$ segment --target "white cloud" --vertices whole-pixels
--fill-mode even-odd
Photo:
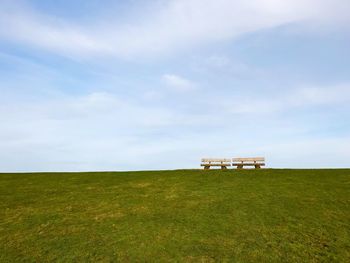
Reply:
[[[349,168],[349,162],[346,156],[350,156],[350,136],[336,136],[334,137],[331,136],[324,138],[290,139],[288,141],[271,143],[269,145],[265,145],[255,150],[265,152],[268,156],[268,162],[270,167],[283,168],[316,168]]]
[[[189,80],[174,74],[166,74],[162,76],[162,78],[163,80],[168,87],[175,91],[184,92],[194,90],[196,86],[195,83]]]
[[[305,106],[321,105],[338,104],[343,103],[350,102],[350,84],[340,84],[332,86],[327,87],[313,86],[309,86],[303,87],[297,90],[293,96],[289,100],[289,104],[293,106],[298,106],[307,105]]]
[[[199,159],[204,156],[232,157],[238,155],[266,155],[269,166],[316,167],[321,165],[337,167],[346,165],[350,147],[343,147],[349,144],[348,138],[339,136],[321,138],[318,134],[312,133],[312,138],[307,137],[310,130],[328,125],[323,117],[321,124],[316,121],[309,123],[297,122],[274,116],[272,113],[283,110],[287,101],[288,93],[274,109],[265,112],[266,116],[262,119],[259,114],[248,114],[261,111],[264,100],[248,104],[242,103],[241,107],[249,104],[254,110],[236,108],[236,116],[232,116],[229,108],[219,108],[215,98],[202,97],[203,101],[212,101],[215,106],[195,102],[196,112],[180,111],[170,106],[143,105],[140,101],[123,98],[107,92],[95,92],[82,96],[74,96],[30,102],[0,103],[0,120],[3,125],[0,131],[0,171],[68,171],[91,170],[122,170],[174,168],[192,168],[197,167]],[[318,92],[313,88],[312,94],[326,94],[330,100],[325,100],[323,95],[315,95],[320,99],[314,100],[304,88],[299,89],[292,94],[308,94],[300,98],[300,102],[289,102],[288,107],[305,107],[310,103],[314,105],[331,105],[349,102],[348,85],[339,85],[338,88],[318,88]],[[337,95],[340,91],[347,96]],[[229,103],[234,104],[232,97]],[[284,160],[278,156],[285,156]],[[309,162],[304,162],[305,157]],[[255,127],[259,127],[258,133]]]
[[[234,114],[267,114],[277,112],[284,112],[288,110],[310,108],[317,106],[325,106],[346,104],[350,103],[350,84],[347,83],[330,86],[318,86],[306,85],[302,87],[290,90],[281,94],[268,94],[268,98],[263,95],[265,94],[258,94],[252,97],[244,96],[236,97],[235,99],[223,104],[226,110]]]
[[[111,53],[112,51],[102,39],[101,40],[94,34],[82,26],[70,23],[61,19],[39,14],[31,10],[11,10],[11,12],[5,12],[8,10],[4,9],[0,12],[0,37],[23,44],[31,45],[35,47],[42,48],[64,55],[73,57],[77,57],[89,55],[93,55],[97,53]]]
[[[211,67],[218,68],[222,68],[230,66],[231,62],[231,61],[228,57],[224,56],[213,55],[209,57],[208,57],[205,62],[207,63],[204,63]]]
[[[232,38],[239,36],[245,33],[278,26],[288,23],[306,21],[310,22],[337,23],[347,24],[350,4],[348,0],[259,0],[250,1],[214,0],[173,0],[169,1],[155,1],[150,9],[152,12],[143,14],[139,17],[122,24],[116,22],[112,20],[106,21],[102,18],[91,25],[86,25],[40,14],[27,8],[7,8],[4,3],[0,15],[0,37],[9,40],[42,48],[71,57],[81,57],[102,55],[107,56],[127,57],[155,55],[189,47]]]
[[[184,68],[174,65],[168,74],[159,73],[159,64],[150,70],[140,71],[134,69],[135,64],[124,72],[140,73],[136,79],[129,75],[121,78],[122,72],[107,63],[102,67],[96,66],[99,76],[94,76],[84,70],[95,66],[85,65],[79,69],[73,67],[63,68],[68,64],[53,63],[49,67],[0,53],[5,69],[0,85],[0,120],[2,124],[0,131],[0,171],[13,171],[46,170],[147,169],[196,167],[200,158],[206,155],[232,157],[237,154],[247,155],[271,155],[271,163],[286,165],[286,161],[277,157],[286,156],[291,166],[309,165],[301,162],[308,159],[308,155],[318,157],[308,166],[317,166],[327,163],[338,165],[347,163],[349,137],[328,134],[326,138],[320,138],[319,132],[347,132],[348,127],[338,123],[345,120],[350,103],[350,85],[318,86],[302,86],[291,90],[288,86],[271,93],[272,87],[266,92],[249,90],[249,85],[234,85],[219,77],[223,72],[231,77],[238,74],[264,80],[261,73],[251,65],[241,63],[223,55],[215,55],[198,62],[199,73],[194,76]],[[39,13],[19,4],[13,7],[11,3],[23,1],[8,1],[8,8],[2,1],[0,11],[0,41],[11,41],[73,58],[107,57],[130,58],[170,54],[174,51],[232,39],[246,33],[296,22],[303,25],[322,23],[329,25],[347,25],[349,0],[327,0],[251,0],[179,0],[159,1],[155,0],[149,9],[138,17],[131,15],[128,21],[121,23],[111,19],[100,18],[87,25],[77,19],[70,20]],[[332,124],[334,117],[325,116],[317,108],[335,108],[339,105],[341,117]],[[196,92],[195,96],[184,96],[199,87],[193,79],[200,80],[202,92]],[[147,4],[152,1],[138,1],[141,10]],[[6,62],[15,67],[7,71]],[[66,95],[85,93],[89,89],[89,95]],[[186,77],[171,72],[184,72]],[[332,109],[330,115],[334,116],[338,111]],[[334,159],[326,155],[328,148]],[[314,115],[307,120],[309,110]],[[208,87],[214,80],[219,84]],[[149,74],[156,76],[155,84]],[[165,63],[162,68],[170,66]]]

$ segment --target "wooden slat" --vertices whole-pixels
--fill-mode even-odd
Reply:
[[[231,166],[231,164],[225,163],[220,164],[218,163],[209,163],[211,164],[205,163],[207,164],[202,163],[201,166]]]
[[[202,158],[201,161],[204,162],[231,162],[231,159],[221,158],[222,159],[218,158]]]
[[[235,162],[264,162],[265,160],[265,158],[263,157],[254,157],[250,158],[233,158],[232,161]]]
[[[265,163],[260,163],[256,162],[258,163],[232,163],[232,166],[241,166],[239,165],[248,166],[254,166],[256,165],[265,166]]]

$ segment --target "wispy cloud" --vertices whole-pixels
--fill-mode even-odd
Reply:
[[[217,0],[174,0],[163,2],[156,2],[152,4],[152,14],[142,14],[142,19],[131,20],[122,24],[112,20],[108,21],[98,20],[92,25],[81,24],[77,21],[73,22],[60,18],[41,14],[28,8],[15,8],[9,3],[3,5],[0,14],[0,38],[22,44],[45,49],[60,54],[73,57],[108,56],[112,55],[118,57],[149,56],[163,53],[236,37],[246,33],[282,25],[288,23],[307,21],[317,21],[330,22],[339,21],[343,23],[347,16],[345,11],[349,6],[349,2],[345,0],[328,1],[324,0],[319,1],[313,0],[288,0],[284,1],[268,0],[245,1]]]
[[[305,85],[302,87],[290,90],[281,94],[269,94],[267,98],[262,94],[258,94],[255,96],[237,96],[233,102],[231,101],[223,104],[228,111],[235,114],[265,114],[286,112],[295,109],[305,109],[317,106],[333,106],[347,104],[350,102],[350,84],[347,83],[330,86],[319,86]]]
[[[109,170],[173,168],[180,167],[195,167],[200,157],[207,155],[232,157],[238,155],[263,154],[269,158],[269,165],[298,167],[316,165],[322,158],[309,163],[291,162],[296,155],[300,157],[300,148],[312,147],[304,155],[319,151],[330,152],[339,158],[332,162],[333,166],[345,166],[348,151],[343,147],[348,139],[331,137],[323,138],[314,135],[312,140],[306,136],[309,130],[316,128],[315,123],[305,124],[274,117],[274,113],[283,111],[288,107],[298,107],[310,104],[325,105],[334,105],[348,102],[350,96],[341,97],[338,92],[349,92],[348,85],[332,89],[320,88],[312,88],[312,93],[319,94],[316,101],[309,97],[310,89],[300,89],[291,94],[300,96],[298,102],[290,101],[287,96],[281,97],[281,101],[271,109],[264,109],[269,100],[257,100],[235,105],[235,100],[231,99],[231,103],[235,108],[235,116],[230,108],[196,104],[197,112],[181,112],[165,106],[140,105],[138,102],[105,92],[95,92],[81,96],[74,96],[38,102],[9,104],[0,108],[0,120],[4,125],[0,131],[0,157],[1,171],[56,170],[91,170],[98,169]],[[303,141],[293,136],[303,136]],[[285,156],[289,159],[282,159],[277,156]],[[210,101],[214,98],[201,97]],[[173,164],[168,163],[169,158],[173,160]],[[265,118],[260,118],[262,110]],[[183,152],[188,156],[184,159]],[[255,131],[259,126],[259,133]]]
[[[165,74],[161,77],[164,82],[171,90],[180,92],[184,92],[194,90],[196,87],[195,83],[183,77],[173,74]]]
[[[0,139],[0,171],[59,170],[122,170],[196,167],[202,156],[242,156],[263,155],[267,157],[269,166],[329,166],[338,167],[348,163],[350,126],[346,121],[350,111],[350,93],[348,35],[349,31],[349,0],[260,0],[244,1],[220,0],[116,1],[106,7],[112,15],[88,9],[92,16],[87,19],[81,18],[68,1],[61,1],[45,5],[42,1],[0,0]],[[333,31],[323,31],[328,26],[338,28]],[[311,30],[321,30],[324,34],[313,34]]]

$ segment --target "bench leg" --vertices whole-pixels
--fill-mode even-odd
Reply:
[[[243,165],[237,165],[237,169],[243,169]]]
[[[227,167],[225,166],[221,166],[222,171],[223,170],[227,169]]]
[[[260,169],[261,167],[258,163],[256,166],[255,164],[255,169]]]
[[[210,166],[204,166],[204,170],[209,170],[210,168]]]

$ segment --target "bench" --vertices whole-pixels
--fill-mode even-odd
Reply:
[[[233,158],[232,161],[232,166],[237,166],[237,169],[243,169],[244,166],[254,166],[256,170],[261,168],[261,166],[265,166],[265,158],[263,157],[255,157],[253,158]]]
[[[220,165],[221,169],[227,169],[227,166],[231,166],[231,160],[229,159],[217,159],[203,158],[201,161],[201,166],[204,166],[205,171],[206,170],[210,169],[211,166],[215,166],[219,167]]]

